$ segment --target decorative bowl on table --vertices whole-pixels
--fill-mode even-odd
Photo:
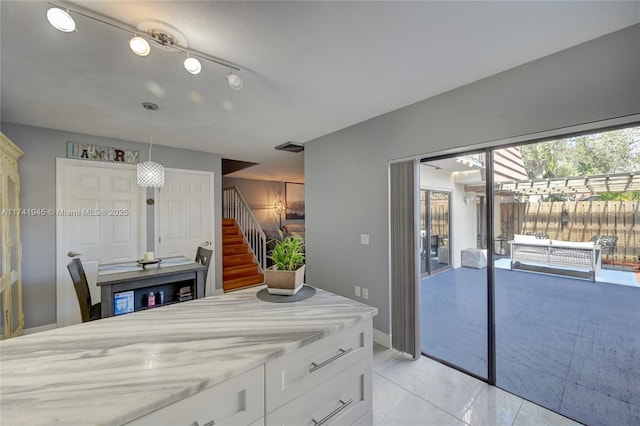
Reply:
[[[158,264],[161,262],[161,259],[157,258],[156,259],[146,260],[143,259],[135,261],[143,267],[143,270],[147,265]]]

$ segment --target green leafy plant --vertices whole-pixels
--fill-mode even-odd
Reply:
[[[305,260],[304,245],[303,239],[299,236],[289,236],[285,238],[282,230],[277,230],[280,236],[280,240],[275,240],[275,245],[270,255],[266,256],[274,262],[274,266],[279,270],[285,270],[292,271],[303,265]]]

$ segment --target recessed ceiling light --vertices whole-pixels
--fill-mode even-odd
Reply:
[[[64,32],[73,32],[76,28],[74,19],[70,16],[68,12],[59,8],[50,8],[47,12],[47,18],[51,25],[57,29]]]

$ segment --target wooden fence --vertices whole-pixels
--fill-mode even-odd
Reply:
[[[640,253],[640,201],[589,201],[567,202],[559,201],[557,202],[522,203],[501,203],[500,208],[501,229],[496,233],[510,241],[515,233],[524,234],[529,232],[544,233],[552,239],[577,242],[584,241],[590,241],[594,235],[618,236],[615,254],[615,261],[633,261],[638,262]],[[562,222],[563,210],[567,220],[564,226]]]

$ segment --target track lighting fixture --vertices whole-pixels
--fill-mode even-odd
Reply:
[[[191,57],[188,54],[187,57],[184,62],[184,66],[187,71],[192,74],[199,74],[201,71],[201,64],[199,60],[197,58]]]
[[[141,56],[147,56],[150,52],[150,46],[147,40],[137,35],[130,39],[130,48],[136,55]]]
[[[61,2],[48,2],[54,6],[47,11],[47,18],[53,27],[64,32],[71,32],[76,30],[75,20],[71,17],[70,12],[92,20],[121,30],[130,33],[132,37],[129,42],[130,49],[138,56],[146,56],[150,54],[152,45],[168,50],[173,50],[186,53],[187,57],[184,61],[184,68],[191,74],[199,74],[202,69],[201,59],[226,67],[230,71],[225,77],[228,84],[233,90],[241,90],[243,86],[243,81],[241,77],[233,72],[241,71],[239,67],[227,61],[187,47],[183,35],[180,40],[166,28],[142,28],[143,24],[136,28],[111,18],[69,3],[60,1]]]
[[[239,76],[231,71],[230,73],[226,75],[226,78],[229,85],[232,89],[237,90],[241,90],[243,86],[243,81],[240,76]]]
[[[68,12],[60,8],[55,7],[51,8],[47,11],[47,18],[51,25],[57,29],[64,32],[73,32],[76,28],[75,22]]]

